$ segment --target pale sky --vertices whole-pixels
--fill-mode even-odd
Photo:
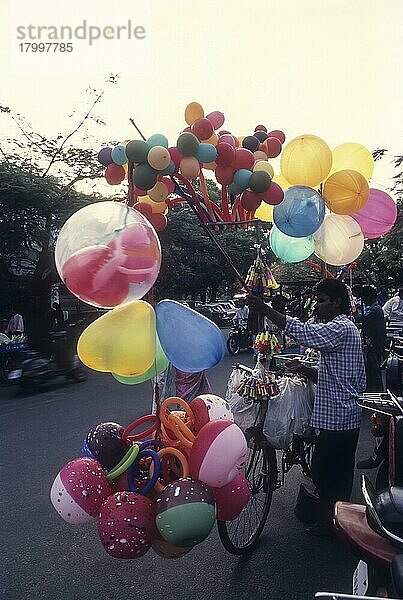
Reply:
[[[311,133],[320,136],[332,147],[347,141],[360,142],[372,150],[378,147],[388,148],[390,155],[402,153],[402,110],[403,102],[401,64],[403,0],[257,0],[250,2],[235,0],[205,1],[157,0],[114,0],[55,0],[49,5],[49,0],[2,0],[0,29],[1,65],[0,104],[7,104],[28,118],[36,130],[49,134],[66,131],[69,125],[68,116],[74,108],[83,110],[83,92],[87,86],[100,87],[110,68],[121,72],[120,83],[108,90],[97,112],[107,123],[106,127],[93,128],[97,140],[138,138],[127,118],[133,117],[147,136],[157,132],[164,133],[173,145],[183,126],[185,105],[194,100],[202,104],[206,113],[220,109],[227,117],[223,127],[238,135],[251,135],[256,124],[263,123],[270,129],[283,129],[289,141],[297,135]],[[103,26],[116,26],[130,21],[145,28],[145,39],[133,41],[103,40],[95,49],[96,64],[87,59],[89,48],[79,41],[70,56],[46,69],[44,56],[19,53],[16,26],[25,23],[23,5],[33,10],[30,23],[78,25],[85,19]],[[388,185],[387,177],[392,173],[387,160],[376,166],[372,186]]]

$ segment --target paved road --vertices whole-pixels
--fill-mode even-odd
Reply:
[[[301,477],[296,466],[288,475],[285,487],[276,492],[266,528],[259,547],[246,559],[239,559],[227,553],[221,545],[215,530],[208,540],[177,561],[164,560],[151,551],[141,559],[133,562],[109,558],[99,543],[94,522],[79,526],[70,526],[59,518],[49,502],[49,489],[58,470],[67,462],[78,455],[83,439],[90,428],[101,421],[114,421],[126,424],[138,416],[149,412],[151,387],[148,383],[137,386],[123,386],[106,374],[92,373],[86,383],[56,385],[37,395],[18,397],[11,388],[0,388],[1,450],[2,577],[0,587],[1,598],[12,600],[39,598],[43,600],[115,600],[131,596],[143,600],[233,599],[310,600],[317,590],[349,591],[356,559],[334,541],[308,537],[303,526],[294,516],[293,509]],[[221,364],[208,373],[215,393],[222,394],[234,359],[226,356]],[[360,443],[360,457],[366,456],[372,442],[365,428]],[[250,355],[241,354],[240,361],[250,365]]]

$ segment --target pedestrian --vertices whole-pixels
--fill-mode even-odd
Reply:
[[[386,334],[384,314],[382,309],[377,300],[377,290],[371,286],[363,286],[361,290],[361,297],[364,305],[367,309],[361,319],[364,344],[364,353],[367,382],[366,392],[379,392],[383,391],[383,387],[381,369],[386,342]]]
[[[54,302],[53,305],[51,313],[51,320],[52,318],[51,329],[54,331],[61,331],[65,329],[65,323],[64,314],[61,308],[59,303]]]
[[[177,396],[189,403],[196,397],[203,394],[210,394],[212,390],[205,371],[191,373],[182,371],[176,368],[170,362],[167,369],[153,380],[153,398],[152,411],[154,415],[156,411],[156,388],[158,389],[159,401],[161,402],[167,398]]]
[[[24,323],[22,315],[17,311],[15,307],[11,307],[11,317],[8,323],[5,333],[9,336],[24,335]]]
[[[239,300],[239,307],[233,319],[235,325],[239,326],[241,328],[246,329],[247,327],[249,312],[249,307],[246,305],[244,297]]]
[[[397,294],[388,300],[386,302],[383,306],[383,310],[385,317],[390,320],[397,319],[403,319],[403,286],[400,286]]]
[[[316,309],[318,316],[325,322],[314,324],[302,323],[299,319],[284,315],[268,306],[261,300],[253,296],[247,297],[247,303],[272,321],[303,346],[320,351],[320,360],[318,370],[302,365],[298,359],[290,363],[290,370],[307,376],[318,383],[310,425],[316,430],[316,440],[311,469],[313,480],[320,498],[319,521],[306,530],[313,535],[330,535],[334,502],[339,500],[348,501],[351,495],[354,473],[355,455],[361,421],[361,410],[357,403],[357,399],[366,387],[365,368],[360,335],[355,325],[347,316],[351,313],[348,291],[344,283],[335,279],[324,279],[315,287]]]

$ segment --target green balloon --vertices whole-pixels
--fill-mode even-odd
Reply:
[[[307,259],[314,251],[314,244],[313,237],[311,236],[299,238],[291,237],[283,233],[274,225],[270,232],[270,245],[275,255],[284,262],[291,263],[299,262]]]
[[[148,152],[149,152],[150,148],[145,141],[141,140],[131,140],[126,146],[125,151],[128,158],[131,162],[140,163],[146,162]]]
[[[133,181],[135,185],[139,188],[143,190],[148,190],[152,188],[156,184],[157,180],[157,176],[158,172],[151,167],[147,163],[143,163],[136,166],[133,172]]]
[[[167,148],[168,148],[169,144],[168,139],[162,134],[156,133],[158,134],[154,134],[147,139],[147,143],[148,147],[161,146]]]
[[[256,171],[252,173],[249,181],[249,185],[250,189],[256,193],[264,193],[270,187],[271,181],[271,177],[267,172],[263,171]]]
[[[169,543],[175,546],[184,547],[194,546],[207,538],[213,527],[215,522],[215,506],[204,502],[192,502],[172,507],[157,515],[156,520],[156,524],[159,531],[163,538]]]
[[[180,153],[184,156],[190,156],[195,157],[198,151],[200,145],[199,141],[195,135],[189,132],[184,132],[178,137],[177,142],[177,148]]]
[[[167,369],[169,362],[161,346],[158,336],[157,335],[156,344],[156,358],[154,362],[148,370],[142,374],[134,377],[128,377],[119,375],[115,373],[112,373],[113,377],[118,381],[123,384],[130,385],[135,385],[149,380],[159,374],[163,372]]]

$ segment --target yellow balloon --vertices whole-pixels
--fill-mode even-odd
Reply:
[[[142,374],[150,368],[156,358],[156,322],[154,308],[149,304],[140,299],[116,308],[99,318],[86,328],[79,338],[77,348],[78,354],[82,362],[91,369],[103,372],[113,372],[123,376],[137,376]]]
[[[274,176],[274,170],[271,164],[263,160],[259,160],[254,166],[253,168],[253,172],[260,171],[264,171],[269,174],[272,179]]]
[[[280,172],[280,174],[275,174],[272,180],[275,182],[284,190],[285,190],[292,186],[291,185],[283,176]]]
[[[330,171],[332,164],[332,154],[330,149],[324,140],[314,135],[307,134],[299,136],[288,143],[283,150],[280,161],[281,172],[285,179],[292,185],[304,185],[314,187],[326,179]]]
[[[364,239],[362,231],[358,223],[352,217],[348,216],[333,214],[327,214],[320,228],[313,235],[314,240],[315,254],[325,262],[330,265],[339,266],[350,263],[357,259],[361,253],[364,245]]]
[[[169,194],[167,186],[162,182],[158,181],[157,182],[151,189],[147,190],[148,195],[153,201],[158,203],[163,201],[167,198]]]
[[[366,203],[369,196],[369,188],[367,180],[359,172],[352,170],[342,170],[331,175],[326,181],[324,185],[322,194],[325,200],[327,207],[334,213],[342,215],[347,215],[359,211]]]
[[[202,106],[198,103],[196,102],[190,102],[192,103],[188,104],[185,110],[185,119],[188,125],[191,126],[197,119],[205,117],[204,116],[204,110]]]
[[[167,205],[165,201],[155,202],[147,195],[138,198],[138,202],[143,202],[150,205],[154,214],[161,213],[165,213],[163,212],[167,209]]]
[[[273,222],[273,212],[274,206],[270,205],[263,201],[255,212],[255,217],[263,221],[269,222]]]
[[[362,145],[357,143],[350,142],[339,145],[332,151],[333,158],[333,162],[330,174],[334,173],[341,170],[349,169],[354,170],[360,173],[368,180],[371,178],[374,168],[374,160],[370,151]]]

